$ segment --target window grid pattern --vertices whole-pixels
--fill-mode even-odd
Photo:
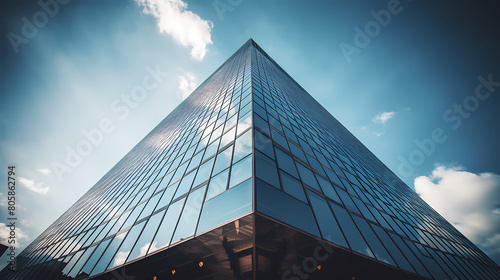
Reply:
[[[396,176],[302,88],[255,43],[250,39],[192,94],[121,160],[92,188],[23,251],[18,257],[16,274],[0,271],[1,279],[24,279],[48,268],[62,266],[63,275],[74,277],[84,272],[92,276],[128,263],[184,241],[255,210],[303,231],[380,262],[432,279],[500,279],[498,266],[428,205]]]
[[[93,187],[22,252],[18,258],[16,274],[10,274],[4,270],[0,275],[4,279],[23,279],[26,275],[64,263],[63,275],[74,277],[84,272],[92,276],[175,244],[252,211],[252,159],[251,68],[250,49],[238,51],[118,163]]]
[[[424,277],[436,279],[500,279],[499,267],[488,257],[428,205],[396,176],[318,103],[255,43],[252,58],[252,81],[255,135],[255,162],[257,202],[257,211],[263,213],[309,233],[366,256]],[[286,216],[269,206],[274,201],[287,201],[280,206],[286,210]],[[296,221],[310,216],[313,222]]]

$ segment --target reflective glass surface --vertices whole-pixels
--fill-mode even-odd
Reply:
[[[300,200],[305,203],[307,203],[307,199],[304,192],[301,182],[285,172],[281,171],[280,173],[281,175],[281,179],[283,190],[287,193]]]
[[[230,58],[154,129],[78,201],[19,254],[16,274],[3,269],[0,273],[0,279],[25,279],[24,275],[36,275],[38,279],[60,279],[85,273],[94,275],[143,257],[150,258],[151,253],[184,243],[207,231],[253,211],[293,228],[360,254],[370,261],[382,263],[413,275],[437,279],[500,279],[500,270],[496,264],[429,206],[411,189],[399,179],[256,44],[251,39]]]
[[[184,208],[173,237],[171,242],[174,243],[178,241],[194,235],[204,197],[206,189],[206,185],[190,193],[185,204]]]
[[[198,234],[221,224],[243,215],[252,211],[252,180],[249,179],[244,182],[227,191],[222,194],[211,199],[204,204],[200,220],[197,231]]]
[[[309,191],[308,194],[313,209],[324,239],[331,241],[337,244],[348,248],[348,245],[340,228],[327,203],[325,199]]]
[[[176,225],[178,220],[181,213],[182,208],[184,205],[185,197],[169,206],[153,242],[154,246],[149,249],[150,252],[153,252],[164,247],[169,245]]]
[[[256,183],[257,203],[257,211],[284,222],[294,227],[296,227],[316,236],[320,237],[321,235],[316,224],[311,208],[308,205],[293,197],[288,195],[263,181],[257,179]]]

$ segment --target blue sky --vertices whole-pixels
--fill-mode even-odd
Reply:
[[[2,25],[0,100],[0,122],[1,180],[5,183],[7,166],[16,165],[18,212],[18,241],[23,249],[80,197],[171,111],[248,39],[252,38],[280,65],[396,174],[469,238],[500,263],[500,134],[498,127],[500,98],[500,16],[491,1],[446,2],[424,1],[296,1],[203,0],[54,1],[42,0],[45,6],[33,1],[4,1],[0,9]],[[0,190],[0,243],[6,235],[6,188]]]

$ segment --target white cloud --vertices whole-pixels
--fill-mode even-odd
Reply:
[[[197,86],[196,79],[194,75],[190,73],[186,73],[186,75],[183,75],[179,76],[179,88],[177,92],[179,96],[180,97],[181,97],[183,101],[185,99],[195,90]]]
[[[147,252],[150,245],[150,243],[145,244],[143,247],[140,248],[140,252],[138,257],[142,257],[142,256],[146,255]]]
[[[4,223],[0,223],[0,243],[7,245],[10,245],[9,240],[10,233],[11,231],[9,227]],[[16,248],[23,246],[20,241],[27,240],[29,240],[29,237],[18,227],[16,227],[15,232],[15,244]]]
[[[185,47],[191,47],[191,57],[200,61],[205,57],[207,44],[212,44],[211,37],[211,31],[213,24],[211,21],[203,20],[196,14],[187,10],[187,3],[181,0],[134,0],[140,5],[144,7],[143,12],[154,16],[157,22],[160,32],[164,32],[173,37],[176,42]]]
[[[115,258],[113,266],[117,266],[122,264],[125,263],[126,259],[128,256],[130,252],[130,251],[123,252],[121,251],[119,252],[118,252]]]
[[[386,132],[385,130],[381,131],[374,131],[367,126],[363,126],[362,125],[361,130],[369,132],[378,137],[382,136]]]
[[[444,166],[436,166],[430,176],[421,176],[415,179],[414,183],[416,192],[432,207],[451,223],[469,239],[484,250],[488,255],[498,263],[500,262],[500,175],[489,173],[484,173],[476,174],[465,171],[462,167],[454,168],[448,168]]]
[[[32,227],[32,223],[25,219],[21,219],[21,225],[27,228],[31,228]]]
[[[154,252],[161,248],[162,247],[157,247],[157,243],[155,240],[151,246],[151,248],[149,250],[150,253]]]
[[[383,125],[385,125],[387,121],[395,116],[396,112],[392,111],[390,112],[384,112],[377,115],[371,120],[375,123],[385,124]]]
[[[41,168],[36,170],[38,171],[44,175],[48,175],[47,176],[51,174],[53,172],[49,169],[47,168]]]
[[[30,190],[38,193],[46,195],[48,192],[50,188],[49,186],[45,187],[43,186],[43,182],[41,183],[36,183],[32,180],[27,179],[23,178],[20,177],[19,180],[20,183]]]

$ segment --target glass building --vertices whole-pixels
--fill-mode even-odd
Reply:
[[[500,279],[500,268],[409,188],[318,103],[254,42],[250,39],[118,163],[93,187],[22,252],[17,259],[17,270],[13,273],[6,268],[0,273],[0,279],[130,279],[405,279]]]

